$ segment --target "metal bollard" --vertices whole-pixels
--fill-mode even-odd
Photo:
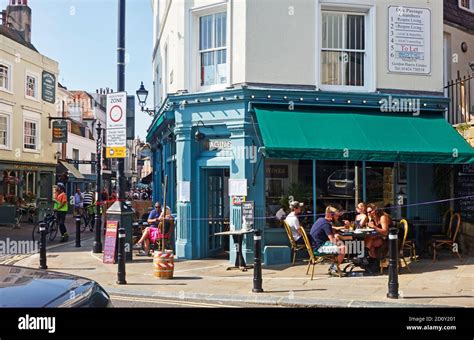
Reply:
[[[393,227],[389,229],[389,270],[388,268],[389,273],[388,292],[387,297],[393,299],[398,299],[399,295],[398,290],[399,288],[398,277],[398,229],[399,228]]]
[[[40,264],[39,268],[42,269],[47,269],[46,250],[46,223],[42,222],[39,224],[40,236],[40,245],[39,243],[40,251]]]
[[[126,236],[124,228],[120,227],[118,231],[118,236],[119,240],[118,245],[119,246],[117,259],[118,263],[117,284],[127,284],[125,277],[126,277],[125,266],[125,236]]]
[[[258,293],[259,292],[263,292],[262,285],[262,280],[261,257],[261,234],[260,230],[256,230],[254,234],[254,272],[253,287],[252,292]]]
[[[101,214],[99,209],[97,209],[95,216],[95,239],[93,245],[93,253],[101,253],[102,251],[102,244],[101,237],[102,223]]]
[[[75,218],[76,224],[76,228],[75,243],[75,247],[81,247],[81,237],[80,226],[81,218],[80,216],[76,216]]]

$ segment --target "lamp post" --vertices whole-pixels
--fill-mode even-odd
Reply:
[[[101,179],[102,161],[102,129],[101,124],[99,121],[96,129],[97,133],[96,150],[97,155],[96,158],[96,205],[95,228],[95,239],[93,245],[93,253],[101,253],[102,251],[101,233],[102,225],[101,206],[103,202],[101,202],[102,178]]]
[[[136,92],[136,93],[140,107],[142,112],[146,112],[149,115],[154,117],[155,111],[156,110],[152,109],[145,108],[147,98],[149,93],[144,86],[143,82],[141,82],[141,84],[139,88]]]

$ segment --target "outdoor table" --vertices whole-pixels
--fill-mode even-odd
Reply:
[[[350,230],[344,229],[339,231],[340,236],[351,236],[353,240],[362,241],[364,240],[366,236],[373,235],[377,235],[376,231],[372,229],[367,229],[363,228],[362,227],[361,232],[355,232],[355,230]],[[354,260],[356,259],[360,259],[359,257],[353,256],[349,256],[349,254],[346,255],[348,255],[347,260],[348,258],[349,262],[344,268],[342,271],[347,274],[349,268],[349,272],[352,272],[355,267],[361,267],[361,265],[362,261]]]
[[[236,247],[236,257],[234,266],[226,268],[228,270],[235,269],[239,269],[242,271],[247,271],[247,269],[253,268],[253,265],[247,265],[243,256],[242,251],[243,235],[252,233],[256,230],[250,229],[252,230],[245,230],[241,229],[241,230],[228,231],[216,233],[213,235],[220,236],[232,236]]]

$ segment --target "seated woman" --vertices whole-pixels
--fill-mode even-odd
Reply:
[[[383,209],[378,209],[374,204],[369,204],[367,211],[370,217],[370,221],[368,222],[367,226],[374,229],[377,233],[377,235],[370,235],[365,238],[365,246],[369,251],[369,258],[373,259],[377,259],[377,250],[384,245],[386,239],[389,233],[389,229],[392,222],[391,216],[384,212]]]
[[[358,214],[356,215],[355,220],[355,225],[356,229],[363,228],[367,225],[368,221],[368,217],[366,213],[367,211],[367,206],[365,202],[360,202],[357,206],[356,210]]]
[[[163,238],[167,238],[171,233],[171,229],[163,234],[162,235],[161,230],[162,224],[164,220],[173,221],[170,208],[168,206],[161,212],[160,216],[155,218],[154,210],[151,212],[149,217],[148,222],[150,226],[145,229],[140,239],[137,243],[137,247],[141,248],[143,244],[144,250],[137,255],[141,256],[145,256],[149,255],[150,246],[150,242],[154,244],[158,239]]]

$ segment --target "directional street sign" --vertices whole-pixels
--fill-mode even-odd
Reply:
[[[72,164],[96,164],[97,162],[98,161],[90,160],[78,160],[70,159],[66,159],[67,163]]]

